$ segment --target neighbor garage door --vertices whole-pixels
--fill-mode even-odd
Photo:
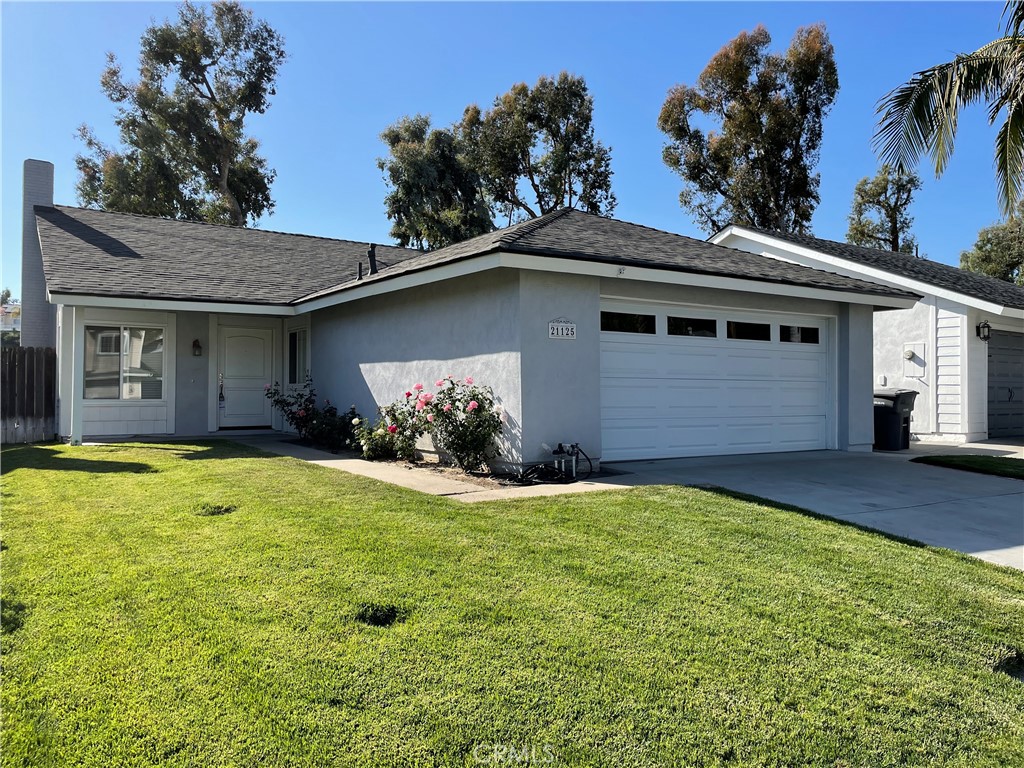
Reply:
[[[601,371],[602,457],[605,461],[824,449],[830,446],[831,394],[827,317],[758,314],[706,309],[629,304],[605,301],[601,313]]]
[[[990,438],[1013,437],[1024,436],[1024,333],[993,330],[988,345],[988,432]]]

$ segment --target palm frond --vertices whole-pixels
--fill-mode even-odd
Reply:
[[[1003,16],[1007,17],[1007,24],[1006,31],[1008,36],[1015,38],[1019,37],[1024,29],[1024,3],[1019,0],[1008,0],[1004,8]]]
[[[889,163],[902,172],[911,171],[922,154],[929,153],[938,176],[944,171],[952,153],[960,109],[971,104],[998,98],[1012,73],[1013,53],[1018,47],[1010,38],[1001,38],[972,53],[957,56],[953,61],[917,73],[910,81],[887,94],[879,103],[876,112],[882,115],[872,144],[883,163]]]
[[[1017,102],[1007,105],[1007,116],[996,137],[995,167],[997,187],[1001,211],[1005,216],[1013,217],[1018,203],[1024,198],[1024,103]]]

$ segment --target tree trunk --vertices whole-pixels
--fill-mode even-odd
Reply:
[[[219,181],[219,191],[222,198],[228,205],[230,222],[232,226],[244,227],[246,224],[246,217],[244,213],[241,209],[237,199],[231,191],[228,185],[228,177],[230,165],[230,158],[222,155],[221,162],[221,171]]]

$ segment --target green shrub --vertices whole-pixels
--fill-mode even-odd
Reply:
[[[327,399],[323,408],[317,407],[312,378],[307,376],[305,384],[290,391],[283,390],[278,382],[266,387],[266,396],[281,413],[286,422],[295,430],[300,439],[308,440],[312,444],[335,452],[341,449],[353,448],[357,445],[356,428],[361,421],[354,405],[343,414]]]

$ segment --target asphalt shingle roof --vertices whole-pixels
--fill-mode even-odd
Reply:
[[[61,293],[263,304],[288,304],[325,286],[354,279],[359,261],[366,267],[366,243],[183,221],[62,206],[35,208],[48,291]],[[417,255],[418,251],[378,245],[375,251],[380,268]]]
[[[675,234],[571,209],[560,209],[549,214],[450,246],[410,258],[375,276],[378,280],[490,253],[503,252],[644,267],[882,296],[919,298],[916,294],[870,282],[797,265]],[[325,295],[352,287],[352,282],[321,290],[315,296]]]
[[[35,208],[48,289],[60,293],[265,304],[289,304],[488,253],[505,252],[643,267],[881,296],[918,297],[906,291],[789,263],[634,224],[565,209],[428,253],[386,246],[376,247],[380,272],[356,282],[357,264],[365,261],[366,244],[254,229],[236,228],[61,206]]]
[[[996,278],[909,255],[822,239],[806,235],[783,233],[746,226],[737,228],[754,231],[835,257],[869,266],[903,277],[1011,308],[1024,309],[1024,288]]]

